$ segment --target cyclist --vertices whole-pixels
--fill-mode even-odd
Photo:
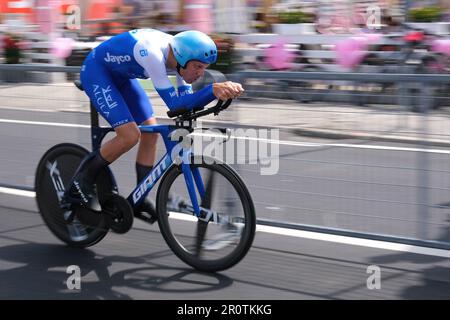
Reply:
[[[144,79],[151,78],[154,87],[169,109],[203,107],[215,99],[225,100],[236,98],[244,91],[241,84],[228,81],[209,85],[194,93],[190,84],[205,74],[205,69],[217,60],[217,47],[211,38],[199,31],[185,31],[173,36],[154,29],[136,29],[110,38],[91,51],[85,60],[81,70],[80,78],[84,90],[102,117],[114,128],[116,136],[105,144],[98,150],[92,152],[84,159],[77,170],[67,191],[69,196],[95,211],[100,211],[95,181],[100,171],[129,150],[139,142],[136,163],[137,182],[141,181],[152,169],[156,155],[157,134],[141,134],[138,125],[151,125],[156,124],[151,103],[136,78]],[[135,214],[146,212],[156,219],[154,204],[146,200],[135,210]],[[174,88],[167,75],[167,70],[176,70],[178,93]]]

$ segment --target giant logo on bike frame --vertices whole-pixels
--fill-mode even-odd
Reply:
[[[166,155],[157,165],[133,193],[133,203],[136,204],[139,202],[143,195],[145,195],[148,190],[150,190],[161,176],[172,163],[170,156],[166,154]]]

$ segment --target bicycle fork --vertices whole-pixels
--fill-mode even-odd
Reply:
[[[199,218],[201,218],[201,211],[199,203],[197,198],[196,187],[202,200],[205,196],[205,191],[202,179],[198,167],[191,168],[190,163],[191,153],[187,152],[185,157],[183,157],[183,161],[181,165],[182,170],[186,184],[193,208],[194,214]]]
[[[192,205],[184,204],[180,206],[188,211],[193,213],[199,220],[206,222],[213,222],[222,224],[226,224],[230,222],[228,217],[220,215],[215,211],[211,210],[211,199],[207,199],[207,197],[211,197],[212,189],[212,181],[208,181],[211,185],[207,186],[208,190],[206,190],[199,168],[195,167],[191,168],[189,163],[183,161],[182,166],[182,170],[191,201]],[[199,204],[196,191],[196,187],[201,199],[201,204]],[[208,178],[212,180],[212,177]]]

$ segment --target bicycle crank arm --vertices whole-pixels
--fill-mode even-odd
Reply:
[[[134,217],[140,220],[150,224],[154,224],[157,220],[156,218],[147,216],[147,215],[140,213],[138,213],[134,215]]]

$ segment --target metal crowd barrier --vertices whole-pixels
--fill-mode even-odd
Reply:
[[[362,133],[354,144],[359,148],[352,149],[347,141],[318,142],[319,148],[280,153],[280,172],[274,177],[258,177],[259,165],[240,165],[239,169],[248,182],[258,212],[258,224],[438,248],[450,249],[450,240],[448,212],[450,207],[450,121],[447,127],[448,112],[444,106],[450,106],[446,92],[440,93],[441,109],[433,110],[433,103],[436,99],[436,88],[450,85],[449,75],[370,74],[334,73],[244,72],[229,75],[230,79],[242,82],[246,90],[245,96],[230,111],[232,124],[248,128],[253,126],[279,128],[304,135],[314,131],[315,136],[330,139],[351,139],[353,130]],[[56,124],[48,136],[42,137],[37,130],[27,128],[26,122],[15,121],[13,126],[21,126],[21,130],[15,131],[8,119],[0,119],[2,151],[0,171],[0,186],[32,190],[35,165],[46,149],[57,142],[70,141],[90,147],[91,141],[89,103],[87,97],[70,83],[62,82],[47,84],[0,83],[0,107],[30,112],[35,108],[48,110],[32,114],[45,125],[57,121],[66,121],[69,114],[73,122],[79,121],[79,127],[63,129]],[[0,65],[0,80],[6,71],[79,73],[80,67],[32,65]],[[345,86],[395,84],[389,93],[340,88],[330,93],[328,82]],[[391,145],[375,146],[375,141],[398,142],[392,134],[413,138],[397,147]],[[116,172],[119,183],[130,180],[131,169],[125,172]],[[346,102],[333,101],[330,97],[320,100],[328,94],[348,96]],[[266,81],[288,81],[275,84],[284,91],[269,92],[272,88]],[[383,95],[390,95],[395,106],[384,106]],[[288,98],[307,92],[309,101]],[[412,113],[407,103],[412,100],[416,102],[417,108]],[[309,83],[313,86],[298,88],[295,82]],[[24,150],[32,139],[34,150]],[[352,159],[348,156],[352,150],[357,150]],[[53,108],[61,112],[45,113]],[[134,161],[129,154],[124,161]],[[367,103],[374,100],[381,105]],[[285,97],[285,100],[267,99]],[[350,107],[352,101],[358,108]]]

